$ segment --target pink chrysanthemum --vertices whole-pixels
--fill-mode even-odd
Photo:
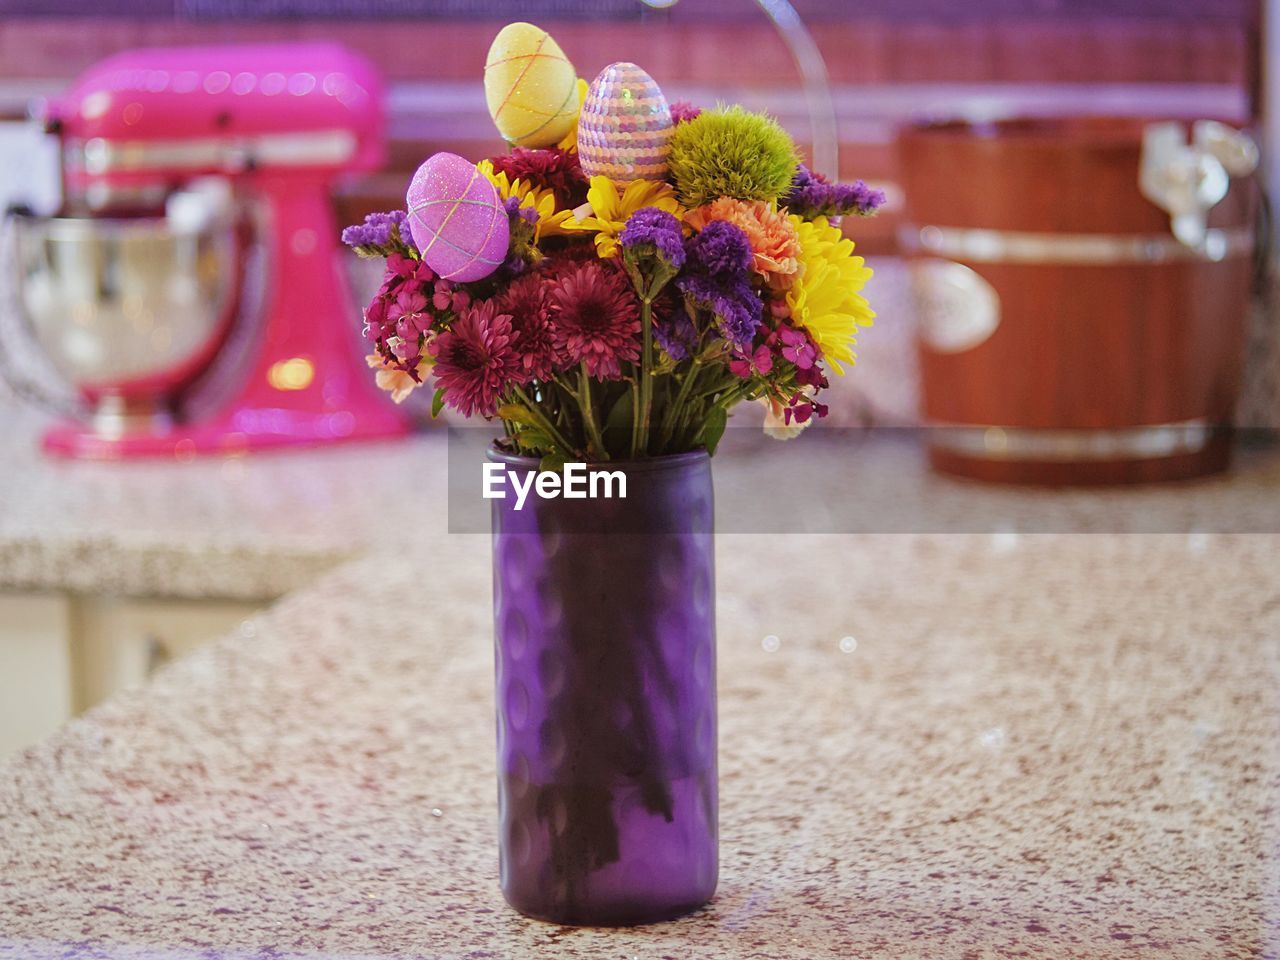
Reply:
[[[514,280],[494,302],[500,313],[510,315],[513,335],[512,346],[519,359],[521,372],[519,380],[523,384],[532,379],[548,380],[556,370],[556,351],[553,336],[548,284],[545,277],[532,273]]]
[[[635,361],[639,355],[639,305],[626,278],[620,270],[607,268],[598,261],[590,261],[566,271],[550,288],[550,302],[553,321],[553,337],[558,352],[570,363],[585,362],[589,375],[603,379],[618,379],[621,375],[621,361]]]
[[[439,387],[445,390],[444,403],[467,417],[477,414],[488,417],[495,413],[502,393],[520,374],[520,360],[512,345],[512,323],[509,315],[499,313],[492,302],[478,301],[464,311],[450,329],[434,338],[429,349],[435,361],[434,371]]]

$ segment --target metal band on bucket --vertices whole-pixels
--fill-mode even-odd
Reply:
[[[1213,262],[1252,255],[1256,236],[1250,227],[1208,230],[1203,243],[1195,247],[1188,246],[1169,234],[1082,234],[1015,231],[930,225],[918,228],[907,226],[900,229],[899,240],[905,251],[970,262],[1080,265],[1153,264],[1193,260]]]
[[[930,421],[929,443],[935,449],[981,460],[1073,463],[1156,459],[1201,452],[1207,447],[1218,428],[1205,418],[1177,422],[1110,429],[1067,429],[958,424]]]

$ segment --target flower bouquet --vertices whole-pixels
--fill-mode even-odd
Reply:
[[[429,384],[436,414],[444,407],[502,425],[490,458],[527,473],[558,471],[568,462],[619,470],[631,480],[626,501],[540,502],[521,512],[507,500],[494,505],[503,889],[522,913],[566,923],[630,923],[676,915],[706,902],[715,887],[714,613],[709,462],[735,405],[752,399],[766,405],[766,430],[787,437],[827,413],[820,393],[854,356],[855,334],[875,316],[860,292],[871,273],[840,229],[840,218],[873,214],[884,197],[861,182],[839,185],[804,167],[793,139],[771,118],[733,106],[669,105],[655,82],[634,63],[611,63],[588,86],[545,30],[515,22],[495,38],[484,70],[487,105],[510,151],[475,163],[445,152],[426,160],[409,185],[405,210],[371,216],[342,235],[361,256],[386,258],[386,277],[363,316],[377,382],[398,401]]]

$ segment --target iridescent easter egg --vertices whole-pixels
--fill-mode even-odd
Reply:
[[[591,84],[582,108],[578,131],[578,150],[581,167],[588,176],[605,175],[619,185],[638,179],[661,180],[667,175],[667,160],[673,127],[668,104],[659,87],[643,69],[630,62],[616,62],[604,68]]]
[[[512,144],[532,148],[550,147],[559,142],[571,129],[578,113],[577,71],[548,32],[530,23],[516,22],[505,26],[495,38],[489,51],[484,72],[484,85],[489,112],[501,135]]]
[[[406,197],[410,232],[425,262],[442,278],[460,282],[475,281],[489,275],[505,260],[509,244],[509,218],[496,189],[474,164],[455,154],[442,152],[432,156],[419,167],[412,179]]]

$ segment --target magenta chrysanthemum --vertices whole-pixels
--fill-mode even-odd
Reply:
[[[603,379],[618,379],[621,375],[621,361],[635,361],[639,356],[639,305],[626,277],[618,270],[606,268],[598,261],[590,261],[565,272],[551,287],[550,292],[554,342],[559,353],[570,363],[585,362],[589,375]]]
[[[489,158],[496,172],[505,173],[509,179],[520,179],[538,188],[552,190],[560,207],[575,207],[585,202],[589,183],[580,166],[577,153],[558,149],[534,149],[515,147],[509,153]]]
[[[513,336],[511,316],[499,313],[492,302],[479,301],[473,304],[461,314],[451,329],[438,335],[428,348],[435,361],[434,371],[438,386],[445,390],[443,403],[467,417],[477,414],[488,417],[495,414],[502,393],[521,373],[520,359],[512,345]]]
[[[550,300],[546,277],[536,274],[529,274],[514,280],[494,302],[499,313],[510,315],[513,335],[512,346],[519,359],[521,384],[526,383],[531,379],[548,380],[556,370],[556,350],[553,335]]]

